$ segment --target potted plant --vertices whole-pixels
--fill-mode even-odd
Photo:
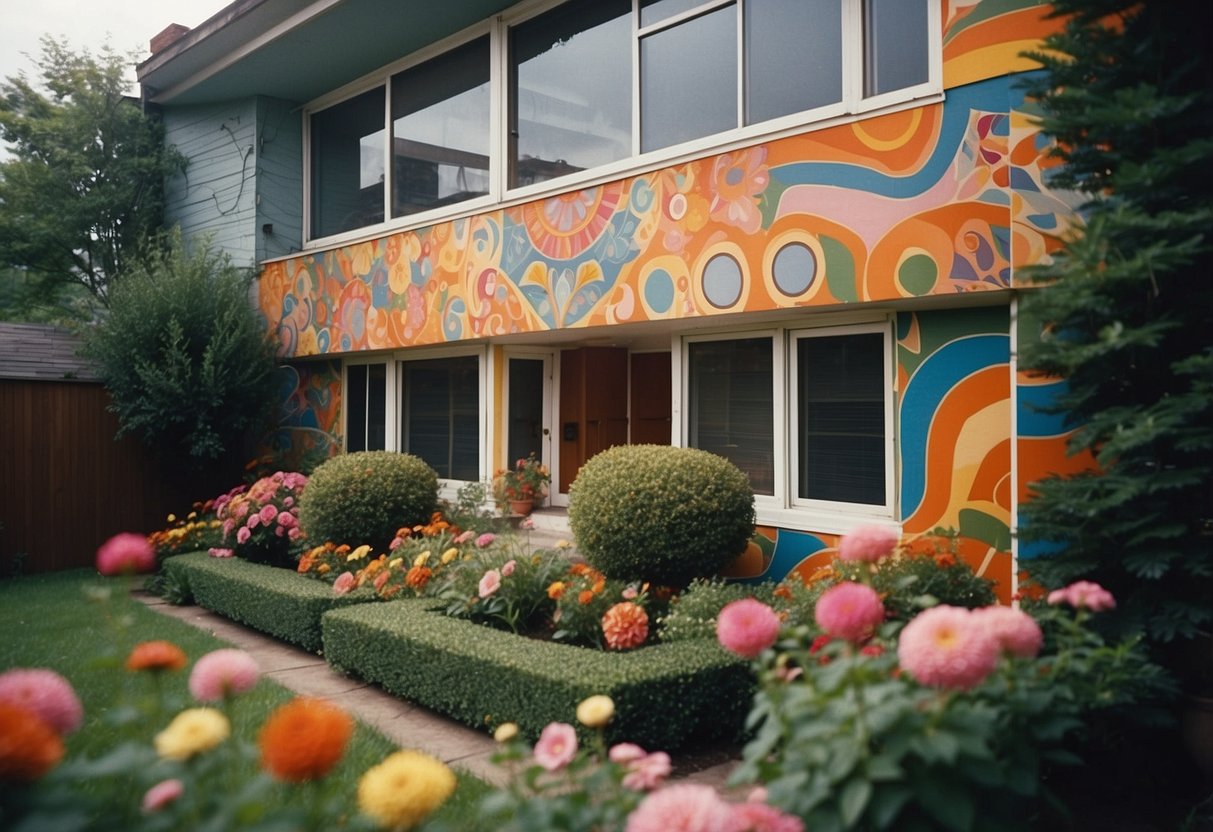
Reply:
[[[547,492],[547,486],[551,478],[547,468],[532,452],[528,457],[518,459],[512,468],[499,469],[494,475],[494,492],[499,508],[504,510],[507,506],[512,514],[528,515]]]

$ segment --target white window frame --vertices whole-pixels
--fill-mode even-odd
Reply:
[[[708,155],[848,122],[883,111],[891,112],[943,100],[941,4],[928,0],[928,82],[864,99],[863,94],[863,0],[839,0],[843,5],[843,100],[839,103],[744,126],[744,73],[737,71],[737,128],[640,154],[640,37],[735,2],[737,13],[738,61],[744,63],[744,9],[742,0],[705,0],[700,6],[644,28],[639,28],[639,0],[632,0],[632,156],[602,166],[516,188],[509,187],[510,163],[508,154],[509,28],[554,8],[564,0],[531,0],[424,48],[309,103],[303,107],[303,210],[304,250],[309,250],[356,242],[474,214],[654,170]],[[490,171],[488,195],[394,219],[391,215],[391,76],[486,34],[490,37]],[[314,239],[310,236],[312,187],[310,121],[312,114],[381,85],[384,89],[385,159],[384,222]]]
[[[394,420],[394,412],[395,374],[393,370],[394,360],[391,354],[381,354],[374,355],[360,355],[348,358],[343,362],[342,373],[342,423],[343,427],[342,444],[343,452],[348,452],[349,423],[350,416],[349,409],[346,403],[350,400],[349,367],[356,366],[385,365],[385,425],[384,450],[396,451],[396,440],[391,431]],[[368,396],[369,394],[369,374],[368,376]]]

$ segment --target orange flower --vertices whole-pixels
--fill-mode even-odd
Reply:
[[[780,584],[774,589],[773,594],[775,596],[787,600],[792,600],[792,593],[789,587],[784,584]]]
[[[29,709],[0,700],[0,782],[32,782],[42,777],[60,761],[64,752],[62,741],[53,729]]]
[[[582,605],[587,605],[591,603],[594,597],[594,592],[590,590],[582,590],[578,596],[578,602]]]
[[[607,647],[611,649],[624,650],[642,645],[648,637],[648,617],[643,608],[634,603],[626,601],[613,605],[604,615],[601,623]]]
[[[547,595],[550,599],[555,600],[559,599],[563,594],[566,588],[565,582],[557,581],[549,585],[547,589]]]
[[[939,553],[934,556],[934,560],[937,566],[944,568],[950,567],[956,565],[956,558],[950,553]]]
[[[353,720],[345,711],[321,699],[299,697],[276,709],[263,726],[258,737],[262,767],[277,779],[289,782],[303,782],[324,777],[341,758],[354,728]]]
[[[173,643],[161,640],[141,642],[135,646],[127,658],[125,664],[126,669],[133,671],[150,670],[154,671],[169,670],[178,670],[185,667],[188,661],[184,652]]]
[[[303,556],[300,560],[297,566],[297,572],[301,574],[308,572],[313,565],[314,561],[310,553]]]
[[[405,582],[408,586],[419,590],[424,588],[427,584],[432,576],[432,571],[425,565],[411,567],[406,575]]]
[[[335,550],[338,554],[347,554],[351,551],[351,547],[347,544],[342,544],[337,546]]]

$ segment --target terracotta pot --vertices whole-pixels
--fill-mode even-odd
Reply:
[[[509,500],[510,510],[512,514],[526,516],[530,514],[534,508],[534,501],[530,499],[524,500]]]

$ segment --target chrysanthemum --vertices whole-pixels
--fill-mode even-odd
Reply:
[[[737,832],[738,827],[729,804],[720,797],[712,787],[701,784],[677,784],[653,792],[645,797],[627,819],[626,832]]]
[[[26,707],[0,700],[0,783],[13,782],[28,783],[39,779],[57,764],[64,754],[62,741],[54,729]]]
[[[642,607],[630,601],[624,601],[611,606],[603,616],[601,623],[606,644],[609,649],[624,650],[642,646],[648,637],[649,625],[648,615]]]
[[[894,529],[888,527],[875,525],[864,525],[841,538],[838,549],[838,556],[840,560],[852,562],[876,562],[892,553],[900,539],[899,533]]]
[[[151,544],[144,536],[128,532],[115,535],[102,544],[98,549],[96,555],[96,569],[103,575],[108,576],[149,572],[155,568],[156,564],[155,552]]]
[[[195,699],[204,702],[220,701],[229,696],[245,692],[255,686],[261,674],[256,661],[246,652],[232,648],[224,648],[207,653],[198,659],[190,673],[189,688]]]
[[[216,747],[230,736],[230,723],[223,713],[213,708],[194,708],[181,711],[165,729],[155,736],[154,745],[159,756],[166,759],[183,760]]]
[[[998,643],[1002,651],[1014,656],[1030,658],[1037,655],[1043,643],[1043,634],[1039,625],[1031,616],[1021,610],[1003,606],[990,606],[972,611],[978,625],[985,628]]]
[[[326,775],[341,758],[354,727],[353,719],[343,710],[323,700],[312,698],[300,697],[276,709],[263,726],[258,737],[262,767],[277,779],[289,782],[300,782],[318,779]]]
[[[826,590],[817,601],[815,608],[815,621],[829,635],[854,643],[864,641],[872,635],[878,625],[884,620],[885,612],[878,593],[869,586],[848,581],[836,585]]]
[[[0,673],[0,701],[27,708],[34,713],[61,735],[73,732],[80,726],[83,718],[83,708],[70,682],[55,671],[43,668],[27,669],[19,668]]]
[[[753,598],[748,598],[731,602],[721,609],[717,619],[717,635],[719,643],[730,651],[744,658],[751,659],[757,656],[777,639],[781,624],[778,614],[769,606]]]
[[[396,830],[408,830],[415,826],[445,802],[456,786],[456,778],[449,768],[439,760],[417,751],[403,750],[395,753],[364,773],[358,784],[358,802],[360,810],[383,826]]]
[[[981,683],[996,667],[1000,650],[999,643],[975,618],[969,610],[941,604],[921,613],[908,623],[899,636],[898,657],[902,668],[922,684],[950,689],[967,690]]]
[[[173,643],[162,640],[152,640],[136,645],[126,659],[125,666],[127,670],[133,671],[152,670],[150,671],[178,670],[184,668],[188,661],[185,653]]]

